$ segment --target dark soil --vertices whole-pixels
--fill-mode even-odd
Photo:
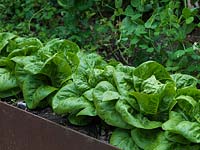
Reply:
[[[31,110],[27,108],[25,103],[22,101],[16,101],[18,102],[10,101],[4,101],[7,102],[7,103],[24,110],[39,116],[66,127],[66,128],[70,128],[77,131],[105,142],[108,143],[109,141],[109,139],[113,129],[112,127],[107,125],[99,118],[95,118],[91,124],[84,126],[79,126],[73,125],[68,121],[67,116],[63,116],[55,114],[50,107],[43,108],[41,109]]]

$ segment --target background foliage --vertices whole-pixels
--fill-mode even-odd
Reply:
[[[97,51],[106,58],[114,58],[121,61],[122,63],[136,66],[141,63],[148,60],[155,60],[167,66],[168,71],[175,72],[182,72],[197,75],[200,69],[198,65],[200,61],[199,52],[199,45],[198,43],[200,39],[199,32],[200,23],[199,6],[199,1],[195,0],[191,1],[187,0],[182,1],[168,0],[125,0],[81,0],[50,0],[15,0],[15,3],[11,0],[2,0],[0,7],[0,31],[8,31],[17,32],[18,35],[35,36],[45,42],[53,38],[66,38],[78,43],[82,49],[89,51]]]

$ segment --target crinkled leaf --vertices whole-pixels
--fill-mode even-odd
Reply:
[[[136,91],[130,92],[130,95],[134,96],[136,99],[140,107],[140,111],[147,114],[155,114],[169,110],[174,103],[175,99],[174,100],[176,93],[176,89],[174,83],[170,81],[171,82],[167,81],[166,83],[162,83],[154,77],[156,76],[154,75],[150,76],[150,77],[143,81],[141,81],[136,84],[138,84],[137,87],[140,83],[140,90],[139,88],[137,92],[134,92]]]
[[[140,150],[140,149],[133,141],[131,137],[131,135],[130,130],[127,130],[118,128],[114,130],[110,139],[110,144],[112,144],[112,145],[117,147],[123,150]]]
[[[103,97],[102,101],[107,101],[116,100],[120,98],[120,96],[118,92],[112,91],[105,91],[103,94],[103,95],[102,99]]]
[[[87,100],[92,101],[93,101],[93,88],[89,90],[88,90],[83,93],[83,95]]]
[[[161,127],[162,123],[158,121],[150,121],[148,118],[134,110],[125,100],[120,100],[118,101],[117,101],[116,105],[116,109],[119,113],[124,121],[125,121],[129,124],[133,126],[138,128],[149,129],[153,129]]]
[[[35,38],[23,38],[19,37],[14,40],[12,40],[9,44],[7,48],[7,52],[9,52],[9,53],[8,57],[11,58],[15,56],[27,56],[32,54],[36,54],[36,53],[39,49],[43,47],[43,45],[39,39]]]
[[[198,102],[200,99],[200,89],[198,89],[194,87],[185,87],[181,89],[178,89],[177,92],[177,96],[184,95],[192,97],[194,100]]]
[[[70,83],[60,89],[53,98],[52,103],[52,107],[55,113],[56,112],[58,114],[67,114],[75,111],[77,112],[82,110],[79,115],[86,115],[86,111],[88,116],[92,116],[96,115],[96,113],[93,108],[94,107],[93,104],[82,96],[81,95],[80,91],[75,87],[74,83]]]
[[[2,92],[10,90],[12,96],[12,89],[17,88],[18,86],[17,81],[15,75],[6,69],[4,68],[0,68],[0,92]],[[15,92],[14,94],[16,94]]]
[[[44,63],[44,65],[42,69],[41,68],[41,73],[42,73],[48,76],[51,80],[52,84],[56,87],[61,87],[61,85],[67,81],[70,77],[72,73],[72,69],[71,67],[63,56],[62,54],[56,54],[56,55],[51,58],[53,59],[50,59]]]
[[[70,115],[69,113],[68,119],[71,124],[80,126],[84,126],[90,123],[91,123],[92,119],[87,116],[77,116],[76,113],[71,113]]]
[[[133,88],[132,77],[127,73],[118,71],[114,71],[113,75],[114,81],[118,91],[121,95],[125,95],[127,96],[129,91],[132,90],[133,90]]]
[[[192,142],[189,141],[181,135],[179,134],[174,133],[167,131],[165,131],[165,136],[168,140],[173,142],[182,144],[187,145],[185,144],[189,144]]]
[[[160,81],[156,79],[154,75],[152,75],[152,76],[142,82],[141,87],[141,92],[143,92],[149,94],[156,93],[160,93],[161,89],[162,90],[164,86],[164,84],[160,82]]]
[[[13,70],[15,66],[14,62],[13,62],[7,57],[0,57],[0,67],[4,67],[9,69],[12,70]]]
[[[46,98],[49,95],[53,92],[57,90],[57,89],[53,87],[48,85],[46,80],[45,77],[41,76],[28,76],[23,83],[23,90],[22,88],[24,98],[27,105],[30,109],[33,109],[40,106],[40,102]]]
[[[192,117],[193,116],[193,112],[195,107],[197,104],[197,102],[190,96],[184,95],[180,95],[182,96],[178,96],[176,99],[179,106],[184,112],[186,114]]]
[[[159,98],[159,94],[149,94],[137,92],[131,92],[131,96],[132,95],[136,98],[138,103],[140,107],[140,111],[141,111],[147,114],[156,114],[158,109],[160,99]]]
[[[196,143],[200,143],[200,123],[196,122],[192,122],[185,120],[181,114],[177,112],[171,111],[170,113],[169,120],[165,122],[162,126],[163,130],[167,130],[167,131],[182,135],[183,136],[190,141]]]
[[[55,87],[59,87],[66,81],[67,81],[72,73],[71,67],[70,66],[63,55],[61,54],[56,54],[54,55],[43,62],[39,57],[32,55],[34,56],[17,56],[11,59],[21,66],[23,66],[23,69],[29,73],[34,74],[44,74],[50,78],[52,82],[52,83]]]
[[[151,130],[147,130],[136,128],[135,128],[131,130],[131,136],[133,140],[136,144],[136,145],[142,149],[147,149],[149,145],[151,145],[155,140],[160,133],[161,131],[157,129]]]
[[[198,80],[196,78],[186,74],[180,74],[179,73],[171,75],[172,79],[175,81],[176,85],[176,86],[178,89],[190,86],[191,87],[196,87]]]
[[[193,110],[193,116],[199,124],[200,122],[200,100],[195,106]]]
[[[76,72],[74,73],[72,77],[74,82],[76,86],[80,91],[84,92],[89,89],[95,87],[97,83],[101,81],[103,78],[102,76],[103,72],[102,68],[103,69],[106,63],[103,60],[99,55],[92,53],[87,55],[82,53],[79,53],[78,55],[80,59],[80,63],[78,67]]]
[[[173,146],[173,142],[167,140],[165,136],[164,132],[160,132],[158,135],[150,145],[145,148],[145,150],[171,150],[172,146]]]
[[[5,46],[9,43],[9,39],[10,40],[16,37],[17,36],[13,34],[8,32],[2,32],[4,33],[0,33],[0,54],[1,52]]]
[[[18,95],[21,91],[22,90],[18,87],[14,88],[8,90],[4,91],[1,92],[0,90],[0,98],[4,98],[12,96],[16,96],[17,98],[17,93]]]
[[[79,112],[78,111],[77,116],[84,116],[82,115],[87,116],[96,116],[97,115],[96,110],[93,104],[94,103],[89,103],[92,105],[89,105],[85,108]]]
[[[124,122],[122,118],[119,113],[115,110],[115,107],[116,101],[112,100],[113,101],[103,101],[103,96],[106,91],[111,91],[116,92],[116,90],[112,84],[106,81],[102,81],[94,88],[93,93],[94,98],[94,102],[96,109],[97,113],[101,119],[105,121],[107,124],[122,128],[130,128],[131,126]]]
[[[142,64],[135,68],[134,72],[133,73],[134,76],[136,76],[141,79],[145,80],[149,78],[153,75],[154,75],[156,79],[162,83],[164,83],[169,80],[171,80],[171,78],[169,74],[164,67],[160,64],[156,62],[152,61],[148,61],[143,63]]]
[[[76,53],[80,50],[79,49],[78,45],[68,40],[52,39],[54,40],[49,41],[44,47],[39,50],[39,55],[41,55],[41,57],[46,59],[47,58],[51,57],[52,56],[56,53],[60,53],[61,52],[67,55],[68,52],[75,53]]]

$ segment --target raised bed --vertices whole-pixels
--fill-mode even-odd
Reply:
[[[66,128],[62,126],[48,120],[40,117],[7,104],[3,102],[0,102],[0,150],[57,150],[55,149],[62,150],[117,150],[117,148],[96,139],[83,134],[69,128]]]

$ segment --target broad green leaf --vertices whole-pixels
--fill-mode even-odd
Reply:
[[[74,83],[69,83],[71,84],[68,84],[63,87],[57,92],[53,98],[52,103],[52,107],[55,113],[60,114],[66,114],[71,113],[76,111],[79,114],[77,115],[82,115],[95,116],[96,114],[96,112],[92,103],[83,97],[78,89],[75,87]]]
[[[44,64],[37,56],[31,55],[33,56],[17,56],[12,58],[11,60],[15,62],[21,66],[23,66],[24,70],[25,70],[30,73],[35,74],[39,73],[44,66]]]
[[[136,76],[141,79],[145,80],[149,78],[153,75],[154,75],[156,79],[162,83],[164,83],[169,80],[170,82],[171,78],[169,74],[163,66],[158,63],[154,61],[148,61],[146,62],[145,62],[137,67],[135,69],[133,73],[134,76]]]
[[[93,89],[94,88],[90,89],[84,92],[83,95],[87,100],[92,101],[93,101],[94,97],[93,99]]]
[[[77,116],[96,116],[97,115],[96,110],[93,103],[89,103],[91,104],[89,105],[85,108],[81,110],[81,111],[77,113]]]
[[[116,105],[116,109],[119,113],[124,121],[125,121],[129,124],[135,127],[145,129],[153,129],[161,127],[162,123],[158,121],[152,121],[150,120],[142,114],[139,113],[132,108],[126,101],[127,100],[120,100],[118,101],[117,101]]]
[[[107,81],[102,81],[94,88],[93,93],[94,98],[94,102],[98,116],[108,124],[114,126],[127,129],[127,128],[131,128],[131,126],[124,122],[122,118],[118,112],[115,109],[116,100],[108,101],[103,101],[103,96],[105,92],[110,91],[116,92],[116,90],[112,84]]]
[[[87,116],[77,116],[76,113],[70,113],[68,117],[69,122],[74,125],[80,126],[84,126],[92,122],[92,119]]]
[[[0,57],[0,67],[4,67],[10,70],[13,70],[15,66],[15,63],[12,61],[7,57]]]
[[[191,96],[181,95],[182,96],[178,96],[176,99],[179,106],[185,113],[186,114],[192,117],[194,115],[193,113],[194,109],[197,104],[197,103]]]
[[[186,19],[190,17],[192,13],[190,12],[192,12],[190,8],[183,8],[182,13],[183,17]]]
[[[196,87],[198,81],[195,77],[189,76],[191,75],[176,73],[178,74],[175,74],[171,75],[172,78],[176,84],[176,86],[178,89],[188,87],[188,86],[192,87]]]
[[[167,140],[165,136],[164,132],[160,132],[158,135],[151,144],[146,147],[145,146],[145,150],[171,150],[172,146],[173,146],[173,142]]]
[[[57,53],[64,53],[67,57],[67,53],[70,52],[70,54],[72,53],[76,54],[79,50],[79,49],[78,45],[68,40],[52,39],[54,40],[49,41],[45,46],[38,51],[38,52],[41,57],[46,59],[52,56]]]
[[[104,77],[103,76],[103,70],[102,70],[106,64],[106,62],[98,55],[94,53],[88,54],[79,53],[78,56],[80,59],[80,63],[78,67],[76,72],[72,75],[72,78],[76,86],[80,91],[85,92],[85,91],[95,87],[97,83],[101,81]]]
[[[41,76],[36,76],[37,75],[33,76],[28,76],[25,80],[23,84],[23,88],[22,90],[25,101],[28,107],[28,108],[33,109],[37,108],[35,107],[40,107],[40,102],[46,98],[49,95],[53,92],[57,90],[57,88],[52,87],[47,84],[48,81],[46,81],[45,77]]]
[[[165,131],[165,136],[168,140],[173,142],[182,144],[187,145],[185,144],[189,144],[192,142],[189,141],[181,135],[167,131]]]
[[[151,114],[156,114],[158,110],[158,108],[160,101],[159,94],[149,94],[137,92],[131,92],[131,95],[135,97],[140,107],[140,111],[144,112],[142,113]]]
[[[141,87],[141,92],[143,92],[147,94],[152,94],[154,93],[159,94],[162,89],[163,89],[164,85],[165,84],[163,84],[158,80],[156,79],[154,75],[152,75],[152,76],[142,82]]]
[[[199,124],[200,122],[200,100],[195,106],[193,110],[193,116]]]
[[[144,80],[141,84],[141,91],[139,92],[130,92],[130,95],[134,96],[136,99],[140,107],[140,111],[147,114],[155,114],[169,110],[173,103],[174,103],[175,99],[174,99],[176,94],[175,87],[173,82],[168,82],[165,84],[163,84],[157,80],[156,79],[154,75],[152,76],[146,80]]]
[[[114,130],[110,139],[110,144],[119,148],[123,150],[140,150],[140,149],[133,141],[131,137],[131,135],[130,130],[127,130],[118,128]]]
[[[25,71],[22,65],[16,64],[15,67],[15,74],[17,81],[18,85],[19,83],[20,88],[22,88],[23,83],[25,80],[30,74],[26,72],[28,71]]]
[[[177,92],[177,96],[184,95],[192,97],[194,100],[198,102],[200,99],[200,90],[194,87],[185,87],[181,89],[178,89]]]
[[[132,71],[133,73],[134,68],[122,68],[122,66],[120,71],[119,68],[119,64],[117,69],[119,70],[114,71],[113,74],[113,78],[118,91],[121,95],[125,95],[127,96],[129,91],[132,90],[133,90]]]
[[[119,99],[120,97],[119,93],[114,91],[106,91],[103,93],[103,97],[101,98],[103,98],[102,101],[110,101]]]
[[[170,113],[169,120],[165,122],[162,126],[163,130],[166,130],[170,132],[182,135],[184,137],[190,141],[196,143],[200,143],[200,123],[196,122],[192,122],[185,120],[181,114],[177,112],[171,111]]]
[[[65,58],[62,54],[57,54],[45,62],[39,73],[40,73],[44,74],[50,78],[53,86],[57,87],[61,87],[63,83],[64,83],[70,78],[72,73],[72,69],[70,65],[68,63]]]
[[[18,86],[17,83],[15,76],[10,72],[6,69],[2,68],[0,68],[0,91],[4,91],[14,88]]]
[[[17,36],[13,34],[8,32],[2,32],[4,33],[0,33],[0,53],[1,53],[3,49],[9,42],[9,40],[10,40],[16,37]]]
[[[5,98],[13,96],[16,96],[17,98],[17,93],[18,95],[21,91],[22,90],[18,87],[15,88],[14,88],[4,91],[0,91],[0,98]]]
[[[136,144],[136,145],[142,149],[148,149],[149,145],[151,145],[155,140],[160,133],[161,131],[158,129],[151,130],[147,130],[136,128],[135,128],[131,130],[131,136],[133,140]]]
[[[39,49],[43,47],[43,45],[39,39],[35,38],[25,38],[19,37],[11,41],[7,47],[7,52],[9,52],[9,53],[8,57],[11,58],[15,56],[27,56],[33,54],[35,54]]]
[[[192,17],[187,18],[186,20],[186,24],[190,24],[194,21],[194,17],[190,16]]]
[[[47,60],[43,61],[38,57],[33,55],[31,56],[17,56],[11,59],[21,66],[25,66],[22,68],[28,73],[36,75],[37,74],[44,74],[50,78],[53,85],[53,86],[57,87],[61,87],[61,86],[64,82],[68,80],[72,73],[71,67],[66,60],[65,56],[62,55],[64,54],[59,54],[55,53],[51,58],[50,56]]]

